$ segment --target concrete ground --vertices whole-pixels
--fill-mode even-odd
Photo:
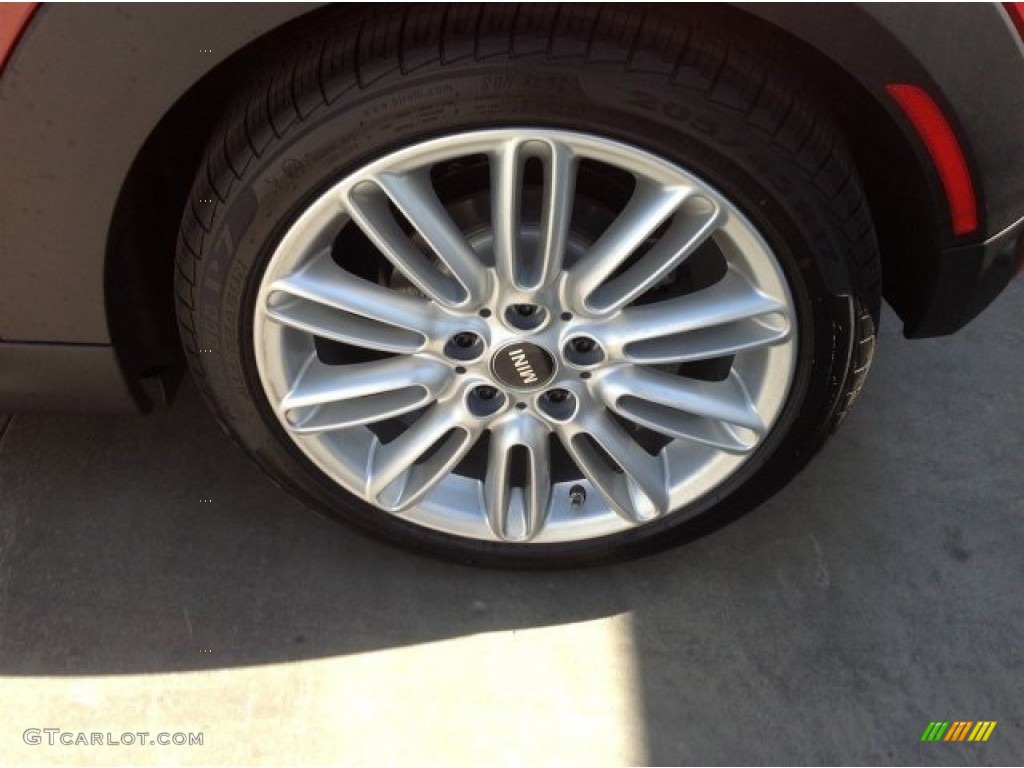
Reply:
[[[1024,279],[981,318],[957,337],[919,342],[903,341],[893,314],[886,313],[878,358],[864,395],[838,435],[805,473],[753,515],[685,548],[620,566],[566,573],[501,573],[455,567],[397,551],[310,515],[261,475],[217,429],[190,387],[173,409],[145,419],[70,415],[15,416],[0,443],[0,762],[11,764],[681,764],[1015,764],[1024,756]],[[68,746],[24,743],[29,727],[74,733],[203,732],[203,746]],[[997,720],[989,742],[921,744],[919,738],[931,720]]]

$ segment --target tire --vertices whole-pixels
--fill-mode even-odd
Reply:
[[[651,552],[706,533],[762,503],[801,469],[836,428],[860,391],[870,364],[880,303],[880,272],[876,241],[866,201],[841,135],[770,42],[752,42],[710,20],[703,10],[599,6],[457,6],[409,7],[343,18],[317,42],[286,49],[225,118],[211,140],[184,215],[178,246],[176,292],[181,335],[195,380],[220,423],[271,477],[314,509],[392,542],[457,561],[502,567],[564,567],[606,562]],[[301,216],[340,181],[380,160],[412,148],[492,129],[574,132],[662,160],[692,176],[731,206],[765,243],[785,284],[791,321],[789,385],[768,430],[738,467],[687,503],[642,523],[578,539],[520,542],[489,540],[380,510],[343,485],[288,432],[268,394],[264,344],[257,345],[267,269]],[[587,181],[588,204],[600,209],[611,175]],[[352,257],[343,268],[358,271],[363,258]],[[470,174],[469,160],[451,173]],[[379,268],[361,277],[382,281]]]

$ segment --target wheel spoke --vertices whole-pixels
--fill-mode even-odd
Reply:
[[[416,503],[442,480],[468,452],[479,436],[480,430],[475,425],[467,426],[467,420],[459,408],[449,402],[434,404],[398,437],[386,444],[378,443],[371,457],[366,483],[367,496],[380,506],[394,512],[402,511]]]
[[[644,281],[644,274],[649,273],[647,281],[656,281],[659,270],[649,264],[641,269],[632,290],[628,279],[625,283],[614,283],[607,295],[599,294],[604,304],[595,305],[593,295],[679,207],[691,192],[687,187],[667,187],[641,180],[625,208],[587,252],[569,271],[567,282],[567,294],[577,307],[595,313],[606,311],[621,300],[623,291],[628,294]],[[624,277],[647,262],[643,259],[620,276]]]
[[[342,366],[323,364],[314,352],[310,357],[289,393],[282,399],[279,408],[290,428],[297,433],[313,433],[378,422],[421,408],[433,401],[451,378],[450,368],[438,361],[410,356]]]
[[[718,283],[693,293],[664,301],[625,309],[619,317],[610,323],[602,341],[623,350],[625,356],[638,362],[663,362],[719,357],[763,345],[777,343],[788,338],[789,326],[784,303],[760,292],[734,270],[729,270]]]
[[[562,426],[559,430],[563,443],[577,465],[594,486],[598,488],[618,514],[631,523],[646,522],[666,513],[668,505],[667,479],[665,466],[661,458],[648,454],[606,410],[597,406],[582,414],[582,418],[578,424]]]
[[[560,142],[546,141],[506,142],[491,157],[492,220],[495,242],[495,261],[499,277],[504,283],[523,291],[535,290],[553,280],[560,272],[570,226],[576,175],[576,159],[570,148]],[[525,253],[520,241],[522,201],[526,161],[532,157],[541,161],[544,174],[539,243],[535,252]]]
[[[597,396],[619,414],[654,431],[671,436],[691,440],[733,452],[743,452],[750,449],[756,440],[765,430],[765,426],[738,374],[733,372],[723,381],[700,381],[641,366],[622,366],[608,373],[596,382]],[[736,426],[752,433],[737,431]]]
[[[274,321],[326,338],[366,348],[397,353],[412,353],[421,349],[427,339],[424,330],[437,331],[442,319],[429,300],[398,293],[355,276],[335,264],[326,251],[298,271],[271,284],[266,312]]]
[[[376,181],[403,215],[413,226],[449,271],[459,282],[469,295],[471,304],[477,304],[485,298],[487,277],[484,266],[444,207],[433,188],[428,171],[414,174],[381,174]]]
[[[427,173],[405,174],[384,173],[356,186],[347,196],[346,205],[353,220],[389,261],[428,297],[450,307],[476,306],[486,295],[486,270],[462,233],[450,217],[434,191]],[[389,200],[412,225],[439,261],[440,266],[421,250],[402,229],[388,205]]]
[[[484,500],[489,526],[498,538],[510,541],[527,541],[535,537],[544,525],[550,501],[550,459],[548,445],[548,432],[541,422],[530,416],[520,416],[491,430],[488,467],[484,483]],[[517,458],[524,463],[524,483],[522,487],[512,486],[514,468],[513,463]]]
[[[547,151],[542,157],[544,164],[544,193],[542,205],[539,252],[539,260],[543,267],[540,285],[553,280],[560,272],[570,230],[576,181],[577,161],[570,149],[564,144],[553,142],[545,145]]]
[[[625,347],[623,357],[630,362],[644,364],[658,364],[691,362],[720,358],[763,347],[779,344],[789,339],[791,331],[789,321],[780,315],[775,315],[770,318],[747,319],[730,322],[677,335],[673,335],[630,343]]]
[[[666,231],[643,257],[623,272],[598,287],[590,297],[589,304],[595,312],[602,314],[619,309],[633,301],[662,280],[681,265],[717,228],[724,218],[718,206],[705,198],[696,196],[684,202]]]
[[[491,217],[494,242],[495,263],[500,282],[504,285],[518,286],[523,282],[521,263],[520,230],[524,169],[525,163],[520,142],[508,142],[490,157],[491,197]]]

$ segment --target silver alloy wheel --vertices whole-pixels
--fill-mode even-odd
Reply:
[[[738,209],[710,185],[671,163],[622,142],[576,132],[521,128],[463,133],[411,145],[364,166],[321,194],[287,231],[268,263],[255,303],[254,354],[266,397],[290,439],[326,474],[369,505],[429,528],[473,539],[530,542],[586,540],[623,531],[670,514],[685,515],[695,501],[733,476],[771,431],[788,397],[796,360],[796,315],[784,275],[768,245]],[[489,173],[487,226],[466,232],[438,193],[431,169],[468,157],[485,157]],[[572,213],[585,193],[576,182],[581,161],[616,169],[633,180],[629,199],[600,231],[580,232]],[[356,226],[394,270],[392,278],[373,281],[355,273],[334,246],[341,232]],[[668,283],[708,243],[724,262],[715,282],[659,301],[644,298]],[[322,341],[375,353],[361,362],[334,365],[319,352]],[[696,378],[678,372],[691,363],[725,359],[728,369],[720,377]],[[533,219],[524,215],[529,184],[540,197]]]

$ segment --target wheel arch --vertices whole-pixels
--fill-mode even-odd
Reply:
[[[126,378],[143,407],[155,396],[170,396],[185,369],[176,325],[173,296],[175,245],[180,221],[194,177],[202,162],[207,139],[249,72],[264,66],[269,54],[284,42],[301,40],[304,33],[319,32],[327,15],[333,23],[366,11],[343,5],[309,11],[300,9],[296,18],[266,32],[215,65],[191,85],[153,127],[131,165],[120,190],[110,225],[104,264],[105,303],[110,334]],[[933,280],[942,239],[944,209],[936,198],[934,176],[891,113],[852,75],[819,50],[748,8],[730,5],[701,10],[724,24],[741,27],[759,38],[801,72],[814,72],[808,83],[834,115],[849,144],[868,197],[879,240],[886,298],[906,320],[919,310],[917,303],[928,293],[919,289]],[[844,130],[855,117],[858,131]],[[658,12],[693,13],[685,8]],[[145,382],[159,382],[163,389],[147,386]]]
[[[907,327],[918,324],[939,277],[941,251],[951,243],[948,209],[937,174],[916,137],[911,136],[884,90],[871,90],[862,80],[882,82],[888,78],[876,72],[854,74],[839,63],[843,52],[833,51],[832,28],[845,27],[860,46],[871,45],[876,57],[886,63],[879,70],[889,68],[940,93],[928,73],[912,61],[899,40],[855,3],[838,3],[842,17],[804,20],[809,14],[778,4],[757,5],[741,3],[720,9],[760,39],[773,39],[793,70],[801,73],[817,102],[830,111],[837,129],[845,138],[865,192],[878,241],[884,297]],[[963,146],[970,160],[970,146]]]
[[[196,173],[201,166],[211,132],[224,117],[225,108],[239,96],[238,82],[246,82],[251,72],[264,66],[268,56],[282,44],[296,45],[319,28],[328,13],[335,23],[339,18],[339,9],[298,7],[294,18],[272,28],[226,57],[193,82],[153,126],[130,165],[118,194],[108,232],[104,262],[104,300],[109,332],[123,372],[139,405],[146,411],[155,399],[170,400],[185,369],[174,309],[174,256],[179,227]],[[359,11],[352,6],[341,10],[341,18]]]

